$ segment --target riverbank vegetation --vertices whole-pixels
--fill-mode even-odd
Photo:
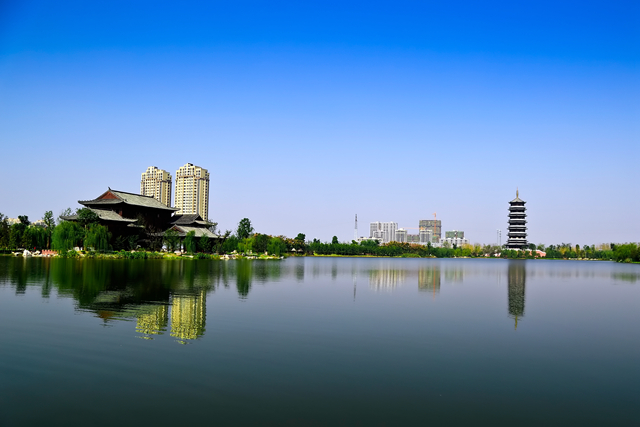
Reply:
[[[61,256],[68,257],[84,256],[135,259],[147,259],[187,255],[197,259],[226,257],[243,258],[279,258],[283,256],[361,256],[384,257],[486,258],[531,259],[535,258],[609,260],[620,262],[640,262],[640,244],[636,243],[589,245],[582,246],[565,243],[550,246],[530,244],[527,250],[510,250],[494,245],[472,245],[436,247],[430,244],[424,245],[393,242],[381,245],[375,240],[341,242],[334,236],[331,242],[322,242],[316,238],[307,242],[305,234],[299,233],[296,237],[276,236],[256,232],[248,218],[243,218],[235,231],[216,233],[217,238],[197,237],[193,231],[181,237],[175,230],[168,230],[161,238],[162,250],[158,252],[158,247],[145,247],[143,243],[154,240],[130,236],[125,239],[119,236],[113,237],[105,226],[99,225],[97,216],[88,209],[77,209],[78,221],[63,221],[59,216],[57,225],[51,211],[45,212],[43,219],[35,224],[31,223],[27,216],[19,216],[17,222],[9,224],[8,219],[0,212],[0,253],[10,253],[27,249],[31,251],[53,249]],[[72,214],[68,208],[62,215]],[[217,231],[214,223],[211,231]]]

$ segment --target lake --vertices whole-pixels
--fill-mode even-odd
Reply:
[[[279,261],[151,260],[86,260],[0,257],[0,426],[40,426],[54,423],[67,426],[163,425],[352,426],[443,425],[640,425],[640,265],[579,261],[472,259],[294,258]]]

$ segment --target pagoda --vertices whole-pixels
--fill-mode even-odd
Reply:
[[[509,215],[508,238],[506,245],[507,249],[523,249],[527,247],[526,232],[526,213],[525,202],[519,198],[518,189],[516,192],[516,198],[509,202]]]

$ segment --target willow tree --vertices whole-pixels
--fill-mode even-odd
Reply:
[[[195,231],[189,231],[186,235],[184,242],[185,250],[188,253],[192,253],[196,252],[196,244]]]
[[[79,245],[82,241],[84,235],[83,230],[76,222],[68,221],[64,221],[57,226],[56,226],[52,234],[52,248],[58,251],[68,251]]]
[[[89,225],[85,233],[84,242],[84,248],[91,248],[96,251],[103,252],[110,250],[109,242],[111,237],[106,227],[95,223]]]

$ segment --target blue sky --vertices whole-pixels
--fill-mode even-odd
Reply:
[[[370,221],[395,221],[408,228],[436,213],[446,229],[464,230],[472,242],[495,243],[498,228],[506,235],[507,206],[518,188],[529,209],[529,240],[540,244],[640,241],[639,209],[640,155],[640,5],[636,2],[336,2],[146,2],[0,1],[0,212],[12,217],[26,213],[32,220],[101,194],[108,187],[137,193],[141,174],[151,164],[174,172],[189,161],[211,172],[210,216],[224,229],[233,229],[242,217],[250,218],[258,232],[293,236],[302,231],[310,238],[350,240],[353,235],[353,216],[358,213],[361,235],[367,234]]]

